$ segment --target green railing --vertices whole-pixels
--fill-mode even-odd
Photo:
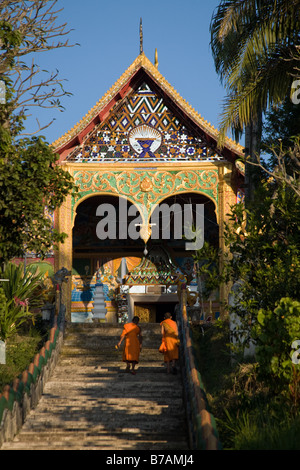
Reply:
[[[190,446],[192,450],[220,450],[222,447],[219,438],[214,417],[209,411],[205,392],[200,374],[197,365],[193,348],[192,337],[187,312],[186,292],[182,291],[181,312],[177,319],[179,330],[181,350],[181,363],[186,407]]]
[[[49,338],[42,349],[37,353],[27,369],[9,385],[4,386],[2,394],[0,394],[0,449],[4,442],[11,440],[18,432],[24,423],[27,415],[31,409],[35,408],[43,392],[43,388],[54,368],[56,364],[62,342],[63,336],[59,328],[56,326],[49,331]]]

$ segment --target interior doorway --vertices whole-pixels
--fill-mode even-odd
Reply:
[[[172,319],[176,321],[175,307],[177,304],[177,302],[157,302],[153,303],[139,302],[134,302],[134,315],[140,317],[140,322],[145,323],[160,323],[164,318],[165,312],[170,312],[172,315]]]

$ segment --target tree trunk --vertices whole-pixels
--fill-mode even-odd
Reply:
[[[245,155],[250,162],[255,162],[257,163],[260,152],[260,146],[262,131],[262,113],[260,113],[256,122],[253,122],[246,127],[245,132]],[[246,161],[245,168],[245,200],[246,204],[252,200],[253,200],[254,193],[256,188],[257,180],[255,177],[256,167],[247,162]]]

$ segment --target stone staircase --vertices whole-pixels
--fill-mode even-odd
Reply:
[[[22,428],[14,440],[3,444],[1,450],[182,450],[188,450],[187,433],[182,389],[181,374],[174,375],[166,373],[162,356],[158,351],[160,343],[160,328],[158,324],[141,324],[144,340],[136,375],[126,373],[121,351],[116,350],[115,346],[121,334],[122,325],[99,323],[96,324],[71,324],[67,328],[63,345],[58,362],[52,375],[44,388],[44,392],[36,408],[30,412]]]

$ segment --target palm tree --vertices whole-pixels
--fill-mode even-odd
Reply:
[[[211,46],[217,73],[228,91],[228,95],[225,100],[220,126],[220,145],[223,142],[226,132],[230,127],[237,131],[241,131],[247,126],[259,121],[261,113],[284,100],[289,93],[299,61],[299,52],[297,47],[299,43],[300,21],[300,0],[222,0],[213,16],[210,27],[211,35]]]
[[[232,127],[237,139],[245,129],[245,147],[246,155],[250,157],[250,162],[256,161],[260,143],[262,122],[262,114],[273,106],[283,101],[290,92],[295,75],[299,74],[298,67],[300,54],[298,49],[300,25],[300,0],[222,0],[213,16],[210,27],[211,35],[211,46],[217,72],[228,93],[225,102],[220,124],[220,132],[219,143],[222,147],[227,130]],[[251,199],[254,191],[254,183],[252,166],[246,165],[246,199]]]

